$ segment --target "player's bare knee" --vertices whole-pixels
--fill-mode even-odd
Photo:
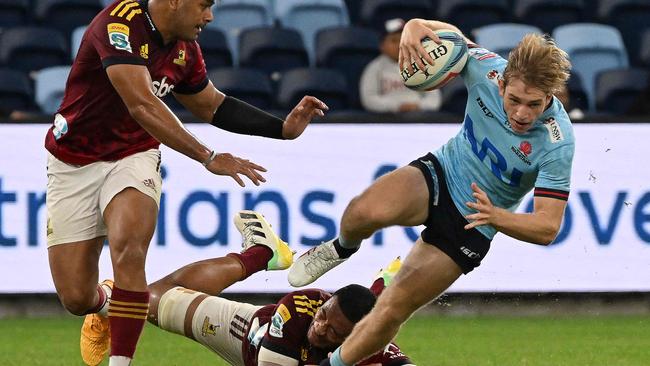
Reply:
[[[350,203],[346,211],[347,221],[353,225],[362,228],[376,228],[381,227],[390,221],[392,214],[389,209],[385,208],[369,199],[365,198],[363,195],[354,198]]]
[[[59,293],[59,299],[61,303],[66,310],[72,314],[77,315],[83,315],[87,314],[90,309],[94,306],[94,293],[90,293],[76,289],[63,293]]]

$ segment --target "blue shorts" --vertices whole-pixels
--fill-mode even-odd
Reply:
[[[437,247],[445,253],[461,267],[463,273],[467,274],[479,265],[489,250],[491,241],[476,229],[467,230],[463,227],[469,223],[458,210],[449,193],[445,178],[444,172],[438,160],[433,154],[430,153],[408,164],[420,169],[426,180],[429,192],[429,210],[427,218],[424,224],[426,228],[421,234],[422,240],[426,243]]]

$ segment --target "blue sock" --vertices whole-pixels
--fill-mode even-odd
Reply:
[[[340,354],[341,352],[341,347],[339,346],[332,354],[330,358],[330,365],[333,366],[352,366],[345,363],[344,363],[342,359]]]

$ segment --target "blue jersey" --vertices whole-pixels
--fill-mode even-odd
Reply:
[[[566,200],[569,192],[571,168],[574,151],[574,137],[571,122],[561,103],[554,96],[552,103],[525,134],[518,134],[512,131],[503,107],[503,99],[499,94],[498,81],[507,64],[507,60],[483,48],[470,48],[468,60],[461,74],[468,91],[468,97],[463,125],[459,133],[434,153],[442,165],[451,196],[459,212],[464,215],[476,213],[464,203],[475,200],[472,195],[471,183],[475,182],[484,191],[495,206],[514,211],[528,192],[535,187],[535,195]],[[491,239],[496,233],[496,229],[488,225],[476,227],[482,234]]]

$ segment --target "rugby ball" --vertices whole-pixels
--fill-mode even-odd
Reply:
[[[406,68],[401,71],[401,75],[406,86],[411,89],[421,91],[427,91],[439,88],[446,84],[460,73],[466,64],[468,56],[468,48],[463,36],[451,30],[444,29],[435,31],[442,43],[437,44],[428,37],[422,40],[422,44],[427,53],[435,60],[434,65],[430,65],[423,59],[426,66],[424,70],[420,70],[416,63],[412,64],[414,70],[413,74]]]

